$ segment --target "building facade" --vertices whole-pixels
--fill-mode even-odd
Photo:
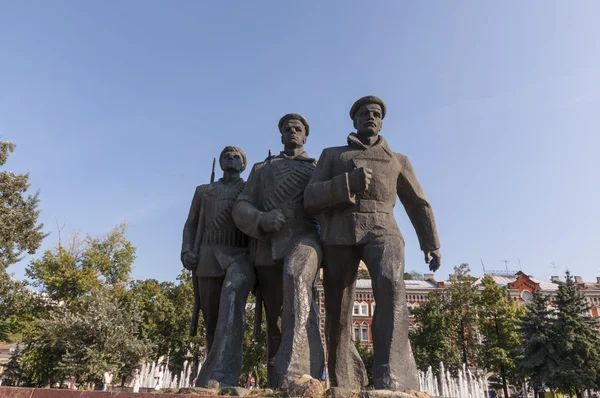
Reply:
[[[561,281],[559,277],[553,276],[550,281],[539,280],[520,271],[518,272],[505,271],[501,272],[488,273],[501,288],[506,287],[508,292],[507,299],[512,300],[524,305],[531,301],[536,294],[542,294],[551,298],[556,295]],[[371,329],[373,316],[376,306],[372,291],[370,279],[358,279],[356,283],[355,298],[353,312],[352,328],[351,332],[354,340],[367,347],[372,348],[372,336]],[[406,300],[409,309],[414,309],[426,302],[429,294],[435,291],[442,291],[451,285],[454,275],[450,275],[449,279],[445,281],[435,281],[433,274],[424,274],[424,280],[405,280]],[[584,282],[581,277],[575,276],[575,281],[591,306],[590,316],[597,318],[600,314],[600,277],[594,282]],[[325,308],[323,287],[321,283],[317,287],[318,291],[320,319],[320,329],[323,342],[325,342]],[[481,277],[473,282],[474,287],[481,285]],[[414,327],[414,319],[411,315],[409,320],[410,327]],[[362,262],[360,268],[365,268]],[[553,305],[549,304],[549,308]]]

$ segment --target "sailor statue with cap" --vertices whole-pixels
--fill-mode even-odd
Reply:
[[[324,353],[319,331],[318,316],[313,287],[317,277],[322,254],[319,239],[317,216],[307,214],[304,207],[304,190],[315,169],[315,160],[308,157],[303,147],[309,134],[309,126],[305,118],[297,114],[287,114],[278,122],[284,149],[281,153],[254,165],[244,189],[238,198],[233,210],[233,217],[238,228],[250,237],[250,257],[255,266],[257,281],[265,306],[268,341],[268,383],[270,387],[286,387],[292,382],[305,374],[317,379],[321,377],[324,366]]]
[[[422,250],[431,270],[436,271],[440,264],[439,241],[432,209],[406,156],[392,152],[384,138],[379,134],[386,111],[385,103],[379,97],[369,96],[356,101],[349,112],[357,132],[347,136],[347,145],[324,149],[305,192],[304,203],[307,211],[319,215],[321,240],[323,247],[323,278],[326,313],[326,338],[328,345],[328,368],[331,385],[351,389],[360,388],[367,384],[364,368],[351,339],[351,327],[355,285],[360,260],[364,261],[370,273],[376,307],[372,327],[373,349],[373,381],[376,389],[399,390],[419,390],[418,376],[408,337],[408,315],[403,277],[404,269],[404,241],[393,215],[397,195],[414,226]]]

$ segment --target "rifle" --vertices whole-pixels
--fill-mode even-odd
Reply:
[[[262,300],[262,296],[259,288],[257,285],[256,289],[256,293],[255,314],[253,334],[253,341],[255,342],[259,341],[261,329],[262,317],[262,307],[263,305]]]
[[[194,306],[190,328],[189,335],[192,337],[197,336],[198,320],[199,315],[201,302],[200,297],[200,292],[199,288],[198,279],[192,271],[192,276],[194,295]],[[200,246],[202,235],[202,227],[203,217],[198,216],[198,224],[195,237],[193,249],[193,253],[199,256]],[[213,158],[212,170],[210,179],[210,183],[213,183],[215,178],[215,170],[216,158]]]
[[[256,290],[255,294],[256,298],[255,309],[255,315],[253,333],[253,341],[257,342],[260,338],[260,334],[262,321],[262,308],[263,306],[262,301],[262,297],[259,286],[256,286]],[[271,161],[272,154],[269,148],[268,153],[267,161]]]

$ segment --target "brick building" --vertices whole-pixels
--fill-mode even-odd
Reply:
[[[556,276],[551,277],[551,281],[545,281],[539,280],[520,271],[515,273],[506,271],[489,274],[495,280],[499,287],[508,287],[508,299],[516,301],[521,304],[525,304],[533,299],[534,295],[541,294],[551,297],[556,295],[561,279]],[[370,279],[358,279],[356,283],[355,298],[351,333],[355,341],[359,341],[361,345],[372,347],[372,336],[371,331],[372,319],[376,305],[372,291]],[[451,285],[454,275],[450,275],[449,280],[445,281],[436,281],[433,274],[424,274],[424,280],[405,280],[407,305],[409,309],[418,307],[427,300],[428,295],[432,292],[445,289]],[[575,281],[591,306],[590,315],[597,318],[600,314],[600,277],[594,282],[584,282],[581,277],[575,276]],[[320,319],[321,339],[325,342],[325,312],[323,286],[318,284],[318,292]],[[481,277],[472,284],[476,287],[481,284]],[[411,327],[415,324],[412,316],[409,321]],[[364,267],[362,263],[359,268]]]

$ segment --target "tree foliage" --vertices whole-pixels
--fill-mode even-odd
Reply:
[[[7,273],[2,269],[0,269],[0,341],[8,341],[10,335],[15,329],[15,323],[18,322],[20,313],[19,308],[23,303],[23,295],[27,293],[23,283],[16,281]]]
[[[478,325],[477,308],[478,294],[472,285],[474,278],[469,275],[470,269],[467,263],[463,263],[453,269],[456,271],[448,289],[448,294],[449,304],[448,309],[450,313],[452,325],[452,329],[456,331],[457,344],[461,351],[461,359],[462,363],[476,363],[477,353],[479,342],[477,338],[479,323]]]
[[[463,363],[472,364],[476,363],[479,343],[477,336],[479,327],[477,310],[478,294],[472,283],[475,279],[469,275],[470,271],[468,265],[463,263],[455,268],[455,273],[445,292],[428,294],[428,301],[418,308],[412,310],[415,320],[415,328],[409,334],[418,368],[425,372],[430,365],[436,372],[440,366],[440,362],[444,362],[445,368],[456,374],[461,369]]]
[[[406,280],[424,280],[424,276],[423,274],[413,270],[412,271],[406,272],[404,272],[403,279]]]
[[[67,249],[60,241],[54,250],[47,250],[40,259],[33,260],[26,270],[26,274],[32,281],[33,286],[38,288],[51,299],[60,302],[69,302],[76,301],[86,296],[92,291],[105,288],[114,290],[117,294],[123,294],[135,257],[135,247],[125,238],[126,226],[121,224],[104,237],[100,238],[93,238],[89,236],[82,242],[75,241]]]
[[[46,235],[42,232],[43,224],[38,223],[39,212],[38,208],[39,200],[39,191],[32,195],[26,195],[30,186],[29,182],[29,174],[16,174],[10,171],[0,170],[0,269],[5,270],[11,265],[20,261],[22,254],[26,253],[33,255]],[[4,166],[10,153],[14,151],[15,145],[9,141],[0,141],[0,166]]]
[[[17,345],[17,347],[11,355],[10,359],[5,365],[5,369],[2,375],[5,380],[5,385],[12,386],[20,386],[21,380],[27,376],[24,372],[21,363],[22,352]]]
[[[357,275],[357,279],[372,279],[368,270],[364,268],[359,268],[358,271]]]
[[[129,372],[148,356],[151,344],[139,333],[139,326],[142,320],[140,312],[135,305],[125,305],[103,290],[95,290],[81,302],[74,305],[57,307],[47,319],[40,319],[37,324],[38,333],[29,340],[23,354],[24,368],[30,370],[33,384],[42,385],[50,380],[58,381],[68,376],[74,376],[79,383],[99,382],[104,372],[110,369],[121,374]]]
[[[513,301],[508,299],[508,292],[506,288],[500,288],[491,276],[485,275],[481,281],[483,289],[480,293],[478,309],[479,332],[482,339],[478,352],[478,363],[485,369],[499,375],[503,386],[504,396],[509,397],[508,386],[508,381],[516,381],[515,365],[517,358],[520,341],[516,328],[519,317],[523,314],[523,310]]]
[[[556,368],[556,354],[554,344],[552,340],[550,327],[551,321],[550,312],[547,308],[549,302],[549,298],[541,294],[537,294],[527,306],[526,311],[520,318],[518,325],[518,330],[520,338],[520,354],[516,362],[517,371],[529,384],[534,390],[539,391],[546,388],[555,389],[555,382],[552,376],[552,369]]]
[[[412,311],[415,318],[415,327],[409,334],[417,365],[420,370],[425,371],[430,367],[435,371],[439,371],[440,363],[443,361],[445,368],[456,374],[462,367],[461,352],[457,342],[457,331],[454,327],[450,309],[450,304],[447,297],[439,293],[430,293],[427,302]]]
[[[355,345],[359,355],[365,367],[367,375],[368,385],[371,386],[373,385],[373,352],[366,346],[360,344],[360,341],[355,341]]]
[[[245,326],[242,353],[242,369],[240,379],[242,385],[245,383],[247,375],[251,372],[255,377],[257,386],[265,386],[267,383],[267,345],[266,318],[263,310],[263,315],[261,321],[261,329],[257,340],[254,339],[255,309],[247,308],[245,314]],[[255,296],[249,295],[249,303],[255,303]]]
[[[569,271],[566,271],[566,283],[560,285],[554,304],[556,308],[556,316],[551,323],[551,337],[556,350],[556,367],[550,371],[558,390],[567,393],[579,393],[584,389],[597,389],[600,378],[600,337],[598,333],[598,320],[590,316],[591,307],[579,289]]]
[[[171,372],[176,374],[182,371],[183,362],[188,359],[188,353],[197,358],[202,355],[205,342],[205,332],[203,318],[199,316],[198,333],[195,337],[189,337],[189,326],[194,304],[194,297],[191,272],[183,270],[177,278],[178,283],[166,282],[159,282],[153,279],[133,281],[126,295],[126,300],[137,304],[141,310],[142,318],[140,325],[140,332],[146,335],[153,344],[152,358],[156,358],[163,357],[170,359],[168,365]]]

